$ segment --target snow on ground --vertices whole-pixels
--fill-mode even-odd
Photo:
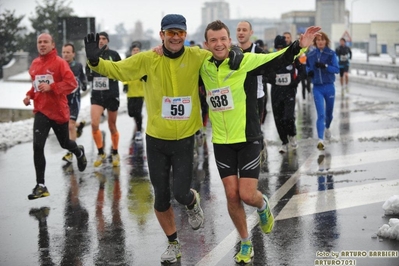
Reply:
[[[380,227],[377,233],[378,236],[395,240],[399,240],[399,219],[397,218],[391,218],[390,220],[389,218],[389,223],[384,225]],[[399,215],[399,195],[394,195],[385,202],[382,207],[385,211],[385,215]]]

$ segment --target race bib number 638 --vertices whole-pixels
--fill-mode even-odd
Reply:
[[[222,87],[224,88],[220,88],[207,91],[207,101],[208,105],[211,110],[216,112],[219,111],[225,111],[234,109],[234,104],[232,94],[230,87]]]

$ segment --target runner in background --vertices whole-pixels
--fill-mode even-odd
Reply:
[[[348,89],[348,84],[349,78],[348,74],[349,70],[350,61],[348,61],[352,59],[352,53],[351,49],[347,46],[346,45],[346,41],[343,37],[340,40],[340,46],[336,48],[336,55],[338,56],[338,60],[340,71],[340,84],[343,90],[344,89]]]
[[[143,83],[142,79],[146,79],[146,76],[141,79],[127,82],[124,82],[123,92],[127,93],[127,103],[128,115],[134,119],[135,125],[133,139],[138,142],[142,141],[142,121],[143,119],[142,114],[142,110],[144,98],[144,94]],[[136,41],[131,44],[131,56],[141,52],[141,48],[142,46],[140,42]]]
[[[120,157],[118,153],[119,135],[116,125],[117,116],[120,102],[119,99],[119,81],[115,79],[110,79],[94,71],[87,67],[86,72],[89,81],[92,81],[91,104],[91,119],[92,133],[94,141],[98,150],[98,154],[96,159],[94,162],[94,167],[98,167],[102,165],[106,158],[104,150],[103,134],[101,133],[99,125],[104,111],[107,110],[108,116],[108,126],[111,134],[112,150],[111,154],[113,167],[118,167],[120,164]],[[122,60],[120,56],[116,51],[109,49],[108,45],[109,43],[109,38],[107,32],[99,32],[99,48],[104,48],[100,58],[114,62]]]
[[[87,80],[85,75],[83,71],[83,67],[81,63],[75,61],[75,49],[73,44],[68,43],[63,45],[62,50],[62,57],[69,65],[76,78],[78,85],[72,93],[67,96],[69,109],[70,109],[69,130],[69,138],[74,141],[76,141],[76,138],[82,134],[82,131],[85,124],[84,120],[79,123],[75,122],[77,121],[80,109],[81,97],[80,90],[86,91],[87,87]],[[71,152],[67,152],[62,159],[67,162],[71,164],[73,158],[73,154]]]

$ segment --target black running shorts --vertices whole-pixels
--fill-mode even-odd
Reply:
[[[220,176],[222,178],[233,175],[237,175],[240,177],[254,178],[258,178],[260,170],[260,154],[262,146],[261,141],[254,141],[252,142],[248,142],[232,144],[214,144],[214,149],[215,159]]]

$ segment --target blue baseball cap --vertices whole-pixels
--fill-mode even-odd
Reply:
[[[164,16],[161,22],[161,30],[174,29],[176,29],[187,30],[186,21],[185,17],[181,15],[177,14],[169,14],[165,16]]]

